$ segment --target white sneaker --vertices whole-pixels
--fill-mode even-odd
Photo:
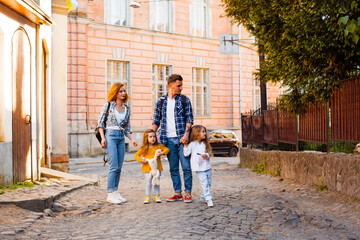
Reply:
[[[208,200],[207,203],[208,207],[213,207],[214,205],[212,200]]]
[[[120,203],[125,203],[127,200],[121,196],[119,192],[114,192],[115,195],[117,199],[118,199],[122,202]]]
[[[113,193],[108,193],[108,196],[106,201],[112,203],[116,204],[120,204],[122,202],[116,197],[115,192],[111,192]]]

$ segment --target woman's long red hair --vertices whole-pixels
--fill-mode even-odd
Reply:
[[[126,103],[130,97],[127,93],[125,85],[123,83],[117,82],[112,85],[107,95],[107,101],[109,102],[116,101],[117,99],[117,95],[121,87],[125,86],[126,95],[124,101],[123,99],[123,103]]]

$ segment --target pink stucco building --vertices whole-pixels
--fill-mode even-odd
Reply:
[[[246,30],[232,24],[231,20],[221,16],[225,13],[220,0],[165,0],[141,1],[141,8],[132,8],[130,0],[80,0],[78,9],[68,17],[68,138],[70,157],[94,155],[100,152],[100,147],[93,134],[102,107],[106,100],[106,94],[112,83],[118,81],[126,83],[131,99],[130,104],[132,111],[132,129],[137,140],[141,141],[143,131],[151,127],[154,104],[157,98],[166,93],[166,78],[173,73],[181,74],[185,80],[183,93],[190,97],[193,105],[195,123],[204,125],[211,129],[223,128],[232,129],[240,136],[240,112],[247,112],[260,106],[260,92],[258,84],[254,81],[253,73],[258,65],[258,52],[240,46],[238,54],[220,54],[220,34],[233,34],[255,50],[250,44],[253,40]],[[279,90],[278,86],[268,86],[268,102],[274,102]]]

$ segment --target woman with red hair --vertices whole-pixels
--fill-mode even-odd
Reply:
[[[125,151],[125,136],[129,138],[135,148],[137,146],[137,142],[132,139],[130,124],[130,109],[126,104],[129,98],[125,88],[125,85],[121,83],[114,83],[107,95],[107,101],[102,110],[98,124],[99,130],[101,137],[101,145],[105,150],[109,160],[109,169],[107,187],[108,196],[107,199],[108,202],[118,204],[126,202],[126,199],[122,197],[118,191],[118,187],[119,183],[121,170],[124,159]],[[107,110],[109,112],[105,123],[105,121]]]

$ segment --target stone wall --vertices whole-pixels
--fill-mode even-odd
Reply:
[[[268,174],[279,172],[281,177],[295,180],[302,184],[313,185],[326,185],[330,190],[334,190],[353,196],[360,198],[360,156],[355,154],[329,153],[331,154],[316,152],[293,152],[271,151],[265,151],[245,148],[241,148],[240,153],[240,162],[244,167],[254,168],[254,164],[261,164],[264,160],[266,163],[266,169]]]

